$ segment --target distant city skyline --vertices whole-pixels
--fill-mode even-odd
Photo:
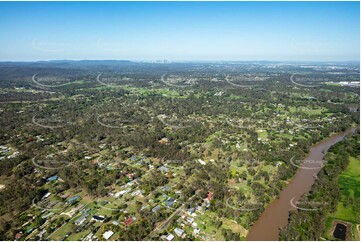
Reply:
[[[149,61],[163,60],[174,61],[345,61],[360,61],[360,2],[0,2],[1,13],[0,18],[0,61],[79,60],[116,60]]]

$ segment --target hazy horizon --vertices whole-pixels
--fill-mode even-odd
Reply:
[[[269,62],[274,63],[272,62],[285,63],[341,63],[345,63],[356,62],[360,63],[360,60],[265,60],[259,59],[251,60],[180,60],[158,59],[141,60],[119,59],[55,59],[43,60],[0,60],[0,62],[15,62],[13,63],[20,62],[32,63],[39,62],[56,62],[67,61],[71,62],[92,61],[126,61],[138,63],[155,63],[157,62],[161,64],[180,63],[206,63],[229,62],[246,62],[244,63],[253,62]],[[167,61],[164,63],[159,61]]]
[[[0,61],[22,61],[75,60],[110,60],[150,61],[165,59],[171,61],[290,61],[360,61],[359,2],[151,2],[0,2],[3,13],[0,17],[0,29],[5,34],[0,41]]]

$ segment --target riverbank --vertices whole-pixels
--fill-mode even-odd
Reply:
[[[349,240],[353,240],[357,241],[360,237],[359,232],[357,228],[359,225],[359,219],[360,189],[359,185],[360,183],[360,162],[359,157],[353,157],[349,156],[349,163],[346,169],[339,175],[338,180],[338,184],[340,188],[341,192],[341,198],[337,206],[337,210],[333,213],[328,216],[326,222],[326,227],[327,235],[331,237],[328,238],[331,239],[334,231],[334,227],[338,222],[350,224],[349,225],[347,236]]]
[[[351,128],[343,132],[332,135],[328,138],[312,146],[309,153],[299,167],[294,177],[290,181],[288,185],[282,190],[278,198],[271,202],[265,209],[258,220],[256,222],[251,228],[247,236],[246,240],[279,240],[279,229],[287,225],[289,213],[291,211],[297,210],[297,204],[303,194],[309,192],[317,177],[318,172],[322,169],[323,163],[323,159],[328,149],[333,145],[344,139],[347,134],[355,132],[356,128]],[[290,161],[290,165],[295,164],[294,162]]]

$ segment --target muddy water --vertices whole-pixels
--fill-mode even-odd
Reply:
[[[355,131],[357,128],[350,128],[345,132],[339,133],[331,136],[325,140],[318,143],[311,147],[309,154],[303,161],[291,160],[290,163],[300,167],[290,182],[281,192],[279,198],[271,202],[265,209],[258,220],[256,222],[251,228],[247,236],[247,240],[262,240],[271,241],[279,240],[279,228],[286,226],[288,222],[288,217],[289,211],[296,210],[296,206],[302,207],[296,203],[303,194],[311,190],[311,188],[314,183],[318,173],[322,168],[324,155],[331,146],[340,141],[348,134]]]

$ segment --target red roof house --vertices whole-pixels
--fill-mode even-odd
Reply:
[[[125,221],[125,223],[124,221],[125,226],[129,226],[135,221],[130,217],[128,217]]]

